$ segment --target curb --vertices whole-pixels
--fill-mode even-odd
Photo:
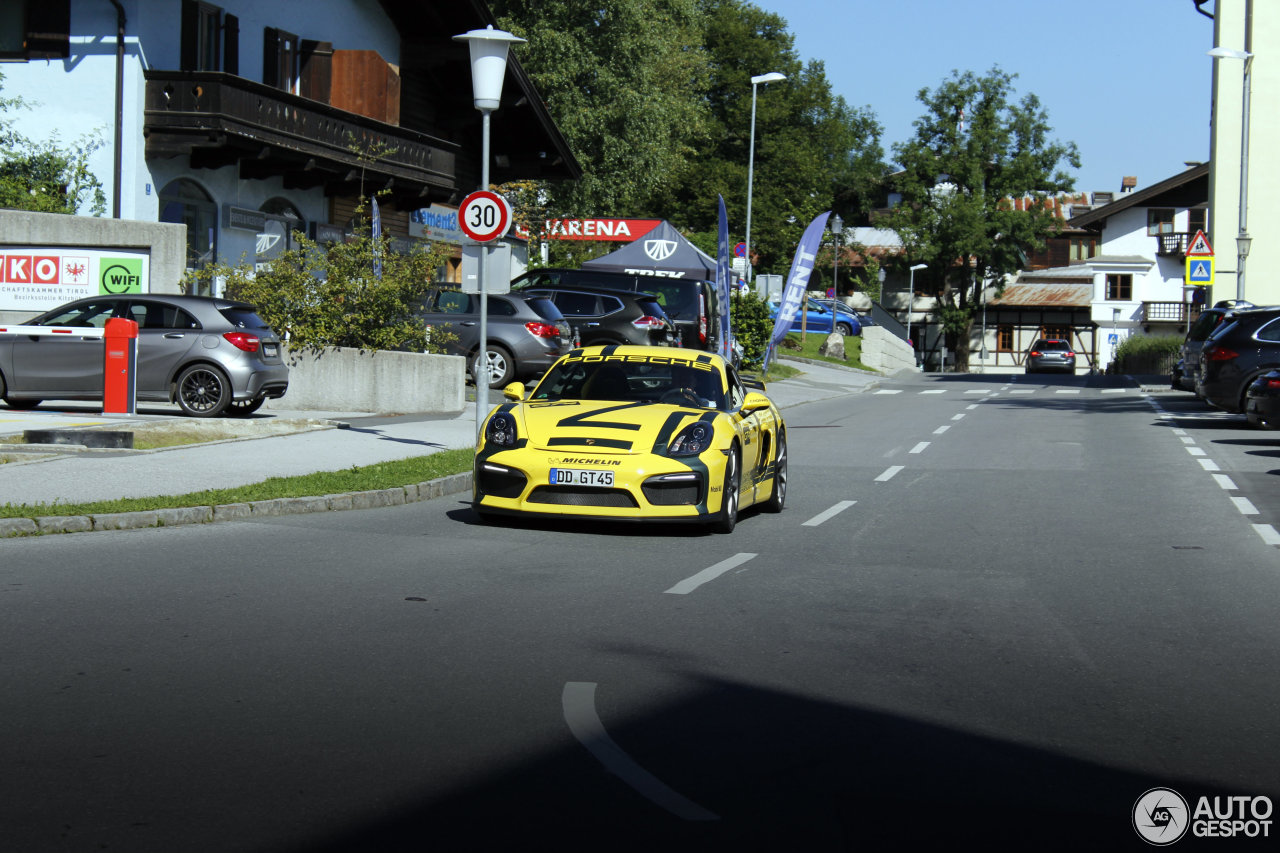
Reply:
[[[198,506],[82,516],[53,516],[0,518],[0,539],[20,536],[164,527],[330,511],[339,511],[405,505],[472,490],[473,473],[469,471],[402,487],[313,497],[297,497],[210,506]]]

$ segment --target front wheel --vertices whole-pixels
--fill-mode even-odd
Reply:
[[[510,353],[502,346],[495,344],[490,344],[486,349],[483,364],[478,355],[474,360],[473,379],[478,386],[482,378],[486,379],[490,388],[503,388],[513,380],[515,371],[515,363]]]
[[[210,365],[198,364],[185,367],[178,376],[176,382],[176,401],[184,413],[190,416],[207,418],[220,416],[231,402],[231,390],[229,380],[221,370]]]
[[[771,493],[763,505],[765,512],[778,513],[784,509],[785,504],[788,472],[787,467],[787,446],[785,433],[779,432],[777,439],[777,448],[774,461],[773,480]]]
[[[738,453],[735,447],[729,454],[727,458],[722,489],[722,510],[721,514],[714,524],[714,530],[719,533],[728,534],[733,532],[738,516],[741,475]]]
[[[853,333],[852,327],[846,323],[838,323],[836,327],[837,332],[843,336],[851,336]]]

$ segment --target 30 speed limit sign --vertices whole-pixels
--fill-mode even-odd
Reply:
[[[499,194],[485,190],[480,190],[471,193],[463,199],[459,212],[459,223],[462,230],[467,237],[479,242],[488,242],[503,236],[509,229],[511,222],[511,212],[505,200]]]

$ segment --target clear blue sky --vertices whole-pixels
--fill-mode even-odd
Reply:
[[[935,89],[955,69],[983,74],[994,65],[1015,74],[1015,97],[1036,93],[1046,111],[1056,139],[1078,145],[1082,166],[1075,174],[1078,191],[1118,190],[1122,176],[1134,175],[1140,189],[1183,171],[1185,161],[1209,158],[1210,86],[1213,60],[1205,54],[1213,45],[1213,21],[1197,13],[1191,0],[782,0],[753,0],[757,6],[785,18],[801,61],[822,60],[833,89],[852,106],[871,108],[884,128],[882,143],[891,161],[892,143],[910,139],[923,108],[916,96],[921,88]]]

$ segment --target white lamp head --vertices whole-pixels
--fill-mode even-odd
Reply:
[[[786,79],[786,75],[776,72],[770,72],[765,74],[751,77],[750,80],[753,85],[763,83],[778,82]]]
[[[922,270],[927,268],[927,264],[921,263],[911,266],[909,270],[914,271]]]
[[[1219,46],[1207,51],[1207,55],[1216,58],[1248,59],[1252,57],[1252,53],[1245,51],[1223,47]]]
[[[495,110],[499,107],[510,44],[527,41],[508,32],[495,29],[490,25],[483,29],[474,30],[452,37],[456,41],[465,41],[469,44],[473,89],[473,101],[476,108],[482,111]]]

